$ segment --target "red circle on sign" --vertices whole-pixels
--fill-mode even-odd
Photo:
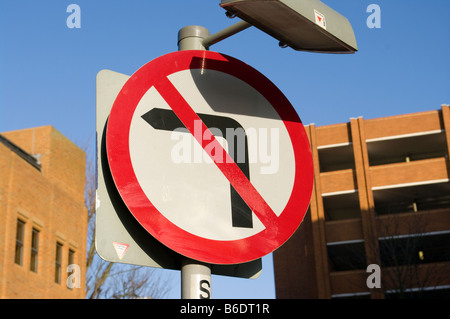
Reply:
[[[294,108],[278,88],[262,74],[245,63],[229,56],[215,52],[194,50],[173,52],[150,61],[133,74],[121,89],[112,107],[108,121],[106,135],[106,146],[109,165],[114,182],[124,202],[134,217],[152,236],[171,249],[189,258],[213,264],[234,264],[248,262],[262,257],[272,252],[284,243],[296,230],[302,221],[309,205],[313,186],[313,166],[310,145],[303,125]],[[234,171],[219,167],[232,184],[238,190],[257,217],[264,220],[265,229],[249,237],[236,240],[212,240],[195,235],[177,226],[167,219],[149,200],[138,181],[131,162],[129,139],[131,122],[135,109],[145,93],[151,88],[158,85],[158,90],[170,89],[167,85],[167,77],[174,73],[191,69],[208,69],[226,73],[243,81],[262,94],[277,112],[287,130],[294,153],[295,165],[295,174],[293,186],[288,202],[279,216],[269,216],[271,210],[261,197],[254,199],[258,193],[252,187],[251,182],[239,175],[240,171]],[[192,109],[185,111],[181,117],[192,115],[196,116]],[[231,179],[236,178],[237,182]]]

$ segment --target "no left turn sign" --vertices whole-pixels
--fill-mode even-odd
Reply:
[[[130,77],[117,96],[109,116],[106,133],[106,150],[111,173],[119,193],[133,216],[152,236],[173,250],[192,259],[215,264],[237,264],[257,259],[275,250],[293,234],[302,221],[310,201],[313,179],[312,157],[308,140],[300,119],[289,101],[271,81],[250,66],[229,56],[209,51],[180,51],[164,55],[146,64]]]

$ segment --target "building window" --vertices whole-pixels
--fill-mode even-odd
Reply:
[[[406,162],[442,157],[446,157],[447,154],[446,139],[445,133],[440,130],[435,131],[423,132],[406,136],[389,137],[367,140],[367,147],[370,166],[384,165],[388,164]]]
[[[358,194],[355,190],[355,192],[334,195],[328,196],[322,196],[323,200],[325,220],[328,221],[346,220],[349,219],[361,218],[361,214],[359,198]]]
[[[328,243],[327,246],[328,255],[330,263],[330,271],[340,271],[362,269],[366,269],[367,265],[366,260],[366,255],[365,248],[363,240],[354,240],[354,241],[331,243]]]
[[[75,252],[71,249],[69,249],[68,256],[68,265],[70,265],[74,264],[74,258]],[[68,278],[73,274],[73,270],[72,272],[68,272]],[[70,289],[72,289],[73,286],[68,284],[67,287]]]
[[[354,157],[353,148],[353,144],[349,143],[344,145],[327,145],[318,147],[319,162],[320,172],[328,172],[349,169],[355,169]]]
[[[61,243],[57,242],[56,245],[55,264],[55,283],[56,283],[60,284],[61,282],[62,261],[62,247],[63,245]]]
[[[38,255],[39,235],[39,231],[33,227],[32,231],[31,244],[31,251],[30,266],[30,270],[34,272],[37,272],[38,266]]]
[[[424,181],[423,183],[416,183],[416,185],[403,187],[393,187],[379,188],[374,190],[373,193],[375,204],[375,208],[377,215],[384,215],[406,213],[415,213],[423,211],[447,209],[450,205],[450,198],[449,185],[448,181],[442,182],[428,182]]]
[[[74,256],[75,252],[71,249],[69,249],[68,260],[68,265],[70,265],[74,263]]]
[[[15,256],[15,263],[19,265],[22,265],[23,261],[23,250],[24,236],[25,222],[24,222],[19,219],[17,220],[16,231],[16,235]]]
[[[448,249],[448,244],[450,241],[450,231],[443,231],[441,232],[437,232],[403,235],[391,235],[379,239],[379,243],[381,258],[381,264],[385,267],[395,267],[408,266],[426,263],[438,263],[450,261],[450,253]],[[416,271],[417,267],[406,267],[407,271],[410,269]]]

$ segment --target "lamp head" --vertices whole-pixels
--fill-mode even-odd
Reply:
[[[281,44],[289,46],[295,50],[304,51],[326,53],[353,53],[357,51],[357,45],[354,33],[352,27],[347,18],[343,16],[318,0],[221,0],[220,6],[232,14],[251,24],[275,38],[279,40]]]

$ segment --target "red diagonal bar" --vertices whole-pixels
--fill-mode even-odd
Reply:
[[[180,93],[178,91],[168,78],[164,77],[154,86],[159,93],[169,105],[181,121],[202,147],[208,154],[220,170],[262,223],[267,228],[276,223],[277,216],[241,170],[221,145]],[[209,149],[214,149],[225,155],[222,161],[215,161],[211,153],[204,148],[211,143],[213,143]],[[201,123],[201,134],[194,134],[195,122]],[[207,130],[212,139],[205,142],[203,139],[204,134]]]

